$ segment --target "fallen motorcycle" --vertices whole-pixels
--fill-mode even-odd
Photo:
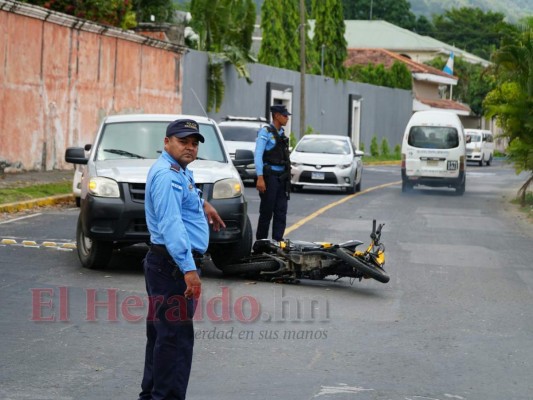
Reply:
[[[318,242],[309,242],[286,239],[282,241],[277,241],[266,239],[256,241],[253,246],[253,253],[239,263],[225,266],[224,273],[230,275],[237,275],[254,276],[272,281],[288,283],[296,283],[302,278],[317,280],[323,279],[328,276],[335,275],[339,278],[347,277],[361,280],[371,278],[386,284],[390,278],[384,269],[385,259],[385,248],[381,240],[381,233],[384,223],[377,226],[374,219],[370,244],[364,252],[356,249],[364,242],[353,240],[338,244]]]

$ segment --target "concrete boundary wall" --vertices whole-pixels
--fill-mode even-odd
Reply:
[[[136,112],[151,113],[180,113],[182,109],[182,77],[181,58],[185,48],[181,46],[83,20],[35,6],[8,0],[0,0],[0,169],[46,170],[72,168],[70,164],[64,163],[64,152],[67,146],[81,146],[92,142],[101,121],[105,115]]]
[[[348,81],[335,81],[327,77],[307,74],[306,79],[306,97],[305,102],[306,114],[305,129],[312,128],[316,133],[350,135],[353,122],[353,116],[350,111],[350,99],[360,99],[360,125],[359,146],[362,142],[368,154],[372,137],[376,136],[380,143],[383,138],[387,139],[391,150],[402,141],[404,130],[412,114],[412,92],[408,90],[395,89]],[[227,63],[225,67],[225,92],[223,104],[219,112],[212,110],[206,113],[218,122],[228,115],[269,118],[267,103],[269,86],[275,85],[287,88],[292,97],[291,108],[290,130],[298,139],[300,130],[299,122],[300,76],[298,72],[257,64],[248,65],[253,84],[248,84],[243,78],[239,78],[233,66]],[[183,112],[187,114],[203,114],[207,104],[207,53],[190,50],[184,55]]]

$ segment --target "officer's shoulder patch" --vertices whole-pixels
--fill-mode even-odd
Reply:
[[[174,190],[178,190],[180,191],[182,190],[182,186],[178,181],[172,180],[171,183],[171,185]]]
[[[174,163],[170,165],[170,169],[176,172],[179,172],[180,171],[180,167],[179,164]]]

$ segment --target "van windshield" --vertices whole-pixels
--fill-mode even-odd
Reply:
[[[457,130],[451,127],[425,126],[413,126],[410,130],[408,138],[408,144],[413,147],[422,148],[449,149],[455,148],[459,146],[459,138]]]
[[[164,148],[164,140],[166,129],[169,123],[168,121],[130,121],[132,122],[110,123],[105,125],[96,153],[96,160],[127,159],[157,159]],[[213,125],[199,123],[200,133],[205,137],[205,142],[199,144],[198,159],[202,159],[222,162],[226,162],[226,157],[221,143]]]

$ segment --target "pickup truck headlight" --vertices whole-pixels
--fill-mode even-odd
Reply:
[[[238,179],[230,178],[229,179],[225,179],[218,181],[214,184],[213,191],[213,199],[224,199],[238,197],[242,194],[242,188],[241,183]]]
[[[88,186],[89,193],[95,196],[99,197],[120,198],[120,192],[118,184],[116,181],[108,178],[100,177],[95,177],[90,179]]]

